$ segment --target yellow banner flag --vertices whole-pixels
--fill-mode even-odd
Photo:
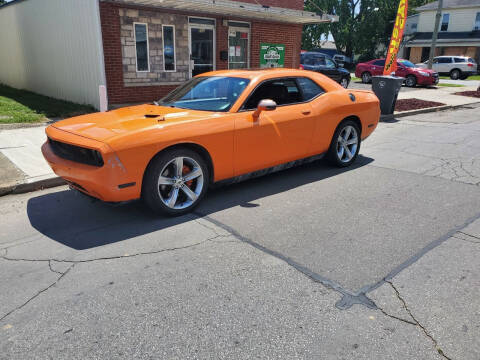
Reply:
[[[400,0],[396,18],[386,59],[385,64],[384,71],[383,75],[388,75],[393,72],[397,70],[397,56],[402,39],[406,21],[408,9],[408,0]]]

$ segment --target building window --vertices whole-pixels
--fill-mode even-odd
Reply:
[[[440,31],[448,31],[449,19],[449,14],[443,14],[443,17],[441,25]]]
[[[476,18],[475,23],[474,30],[480,30],[480,12],[477,12],[476,14]]]
[[[134,23],[135,35],[136,58],[137,72],[149,72],[149,52],[148,35],[148,31],[147,24],[141,23]]]
[[[175,30],[174,26],[170,25],[163,25],[163,49],[164,67],[164,71],[176,71],[175,52]]]
[[[411,30],[412,32],[416,32],[417,30],[417,23],[415,23],[411,25]]]

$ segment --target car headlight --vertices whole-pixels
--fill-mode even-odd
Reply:
[[[429,77],[430,75],[430,74],[426,72],[420,71],[419,73],[424,76]]]

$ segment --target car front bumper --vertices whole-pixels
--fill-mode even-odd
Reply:
[[[437,85],[439,82],[439,76],[440,75],[436,74],[432,76],[418,76],[417,79],[417,84],[422,85]]]
[[[88,195],[106,202],[120,202],[134,200],[140,197],[141,182],[131,178],[120,160],[114,152],[109,149],[107,145],[93,140],[89,140],[89,146],[95,145],[96,148],[101,151],[104,162],[103,167],[88,165],[65,159],[55,154],[49,141],[45,142],[41,149],[44,157],[56,175],[62,178],[72,187]],[[50,127],[47,130],[48,137],[57,141],[75,144],[75,142],[70,141],[78,136]],[[84,145],[85,138],[78,140],[79,147]]]

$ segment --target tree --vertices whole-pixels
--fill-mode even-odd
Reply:
[[[320,46],[320,39],[331,34],[339,51],[343,50],[346,55],[350,57],[354,54],[372,58],[378,56],[378,52],[388,47],[388,43],[391,35],[398,6],[399,0],[306,0],[305,7],[307,11],[328,13],[339,16],[339,21],[335,23],[307,25],[304,29],[302,40],[302,49],[309,50]],[[414,8],[435,0],[409,0],[409,13],[414,13]]]

